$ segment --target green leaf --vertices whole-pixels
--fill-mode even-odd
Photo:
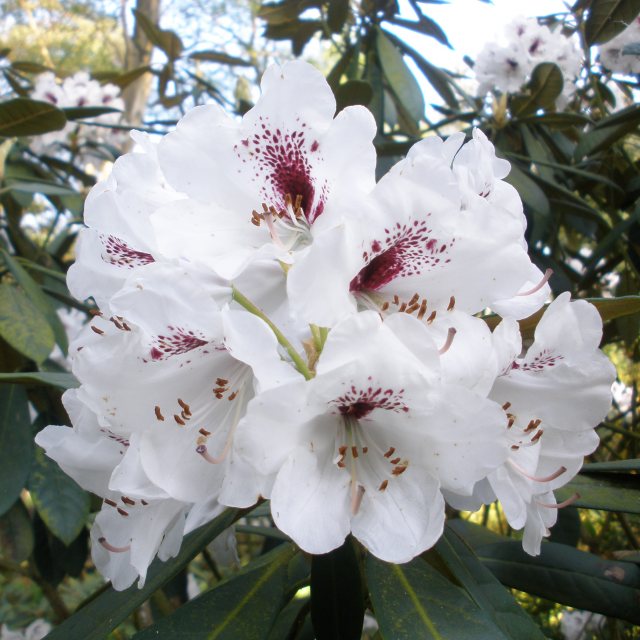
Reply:
[[[14,348],[25,356],[38,363],[43,361],[50,355],[55,343],[54,334],[45,317],[20,287],[10,282],[0,282],[0,335]]]
[[[311,618],[317,640],[359,640],[361,636],[365,610],[364,597],[364,587],[354,544],[351,538],[347,538],[342,546],[326,554],[312,556],[311,570]]]
[[[544,216],[550,215],[550,203],[543,189],[531,178],[514,164],[512,164],[509,174],[506,176],[505,181],[513,186],[518,192],[523,201],[528,207]]]
[[[55,341],[61,349],[66,356],[68,349],[68,339],[66,331],[62,322],[49,302],[48,298],[42,291],[39,285],[34,281],[26,270],[7,252],[0,248],[0,257],[2,257],[7,267],[18,283],[24,290],[34,304],[45,317],[55,336]]]
[[[62,129],[66,124],[66,118],[61,110],[50,103],[23,98],[17,98],[0,103],[0,136],[8,137],[17,136],[31,136]]]
[[[425,15],[421,14],[418,21],[411,21],[401,17],[395,16],[390,20],[393,24],[434,38],[439,42],[450,48],[452,48],[445,33],[437,22]]]
[[[28,488],[30,492],[35,506],[40,516],[52,533],[65,544],[70,544],[79,534],[86,522],[90,505],[90,496],[75,481],[61,470],[57,463],[49,458],[41,448],[37,448],[34,462],[28,482]]]
[[[580,498],[573,503],[576,507],[599,509],[610,511],[617,511],[640,514],[640,484],[637,477],[633,475],[610,474],[612,475],[599,474],[594,478],[580,474],[564,486],[556,490],[556,496],[560,502],[578,493]]]
[[[636,458],[637,459],[620,460],[608,462],[601,462],[585,464],[582,469],[582,473],[623,472],[636,471],[640,471],[640,459]]]
[[[292,545],[281,545],[244,569],[241,573],[230,578],[181,607],[174,613],[134,636],[136,640],[160,637],[167,640],[181,640],[188,635],[190,640],[255,640],[266,639],[273,624],[285,601],[285,592],[288,564],[297,551]]]
[[[381,29],[377,29],[376,45],[378,54],[384,75],[389,85],[396,97],[416,124],[424,118],[425,106],[422,92],[415,78],[406,64],[401,53],[393,44]]]
[[[575,113],[543,113],[545,114],[534,115],[515,118],[511,121],[514,123],[543,124],[552,128],[566,128],[570,126],[577,126],[581,127],[589,124],[593,125],[593,121],[588,117],[584,115]]]
[[[30,181],[26,182],[19,181],[7,180],[6,185],[2,190],[23,192],[28,193],[40,193],[46,195],[77,195],[77,192],[67,186],[55,183],[47,182]]]
[[[6,560],[17,564],[28,559],[33,550],[34,544],[34,538],[31,520],[28,511],[21,500],[17,500],[13,505],[5,514],[0,517],[0,557]]]
[[[0,386],[0,514],[6,513],[19,497],[29,475],[33,458],[33,440],[31,431],[27,395],[25,389],[17,385]]]
[[[340,33],[348,17],[350,4],[349,0],[332,0],[329,4],[327,15],[327,23],[332,33]]]
[[[132,9],[138,24],[142,29],[149,40],[164,52],[170,60],[175,60],[180,56],[183,50],[183,44],[179,36],[172,31],[161,29],[150,20],[147,15],[136,9]]]
[[[74,120],[99,117],[99,116],[110,113],[118,113],[122,110],[104,106],[105,107],[85,107],[63,108],[62,110],[68,120]]]
[[[11,67],[15,70],[19,72],[30,73],[41,73],[49,71],[54,71],[51,68],[41,64],[29,61],[17,60],[11,63]]]
[[[63,389],[77,388],[79,384],[78,380],[71,373],[61,372],[20,372],[16,373],[0,373],[0,383],[15,383],[22,384],[45,385]]]
[[[122,90],[134,82],[143,75],[148,72],[151,72],[151,66],[145,65],[133,69],[124,73],[110,72],[112,71],[92,73],[94,78],[103,82],[109,82],[118,86]]]
[[[451,527],[446,527],[444,535],[436,545],[435,550],[441,557],[450,571],[480,608],[489,614],[495,623],[505,634],[508,638],[526,638],[530,640],[544,640],[544,635],[533,621],[518,604],[510,593],[479,560],[471,548]]]
[[[588,46],[604,43],[611,39],[624,30],[634,19],[640,11],[640,0],[592,0],[585,24],[585,38]]]
[[[532,73],[531,78],[528,84],[528,95],[514,97],[511,104],[512,112],[515,116],[523,116],[532,114],[538,109],[554,109],[557,97],[561,94],[563,87],[563,77],[562,73],[557,65],[553,63],[541,63],[536,66]]]
[[[628,562],[609,561],[566,545],[549,542],[543,543],[540,556],[530,556],[523,550],[520,541],[504,541],[476,548],[476,554],[503,584],[544,598],[580,609],[584,609],[623,619],[636,624],[640,623],[640,611],[637,600],[640,583],[640,567]]]
[[[165,563],[156,559],[149,568],[144,587],[139,590],[136,584],[123,591],[115,591],[110,587],[89,602],[47,636],[47,640],[68,640],[72,638],[81,638],[85,640],[102,640],[132,612],[150,597],[154,592],[175,575],[207,544],[240,517],[246,514],[248,510],[228,509],[211,522],[199,528],[184,538],[179,554]]]
[[[252,67],[252,63],[244,59],[221,52],[211,51],[202,51],[198,52],[195,52],[189,55],[189,58],[201,61],[209,61],[232,66]]]
[[[585,157],[607,148],[629,133],[634,132],[640,123],[640,105],[633,105],[607,118],[602,120],[590,131],[581,136],[574,152],[574,157],[578,162]]]
[[[357,105],[362,105],[367,106],[371,101],[373,97],[373,90],[371,86],[368,82],[359,80],[350,80],[340,84],[335,92],[336,100],[336,113],[348,106]]]
[[[366,563],[367,582],[376,618],[383,640],[450,640],[505,640],[504,634],[499,630],[486,613],[480,610],[464,591],[446,579],[422,558],[417,558],[407,564],[395,565],[383,562],[369,554]]]

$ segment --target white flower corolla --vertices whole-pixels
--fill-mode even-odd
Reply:
[[[443,531],[444,505],[441,489],[470,494],[476,482],[499,466],[507,456],[506,417],[500,406],[463,386],[443,382],[439,357],[451,346],[452,331],[444,344],[436,344],[429,327],[404,314],[395,314],[383,322],[376,312],[366,311],[349,317],[331,330],[312,380],[295,382],[266,390],[250,402],[234,443],[237,452],[266,477],[275,479],[265,495],[271,499],[271,511],[277,526],[309,553],[325,553],[339,546],[350,531],[375,555],[390,562],[405,562],[434,544]]]
[[[52,627],[50,623],[43,619],[37,619],[22,630],[12,630],[4,625],[0,625],[0,640],[41,640],[51,631]]]
[[[506,319],[493,331],[495,347],[501,373],[496,379],[489,397],[501,404],[508,418],[509,457],[506,463],[488,475],[488,482],[494,494],[500,501],[511,526],[517,529],[525,528],[523,545],[528,554],[537,555],[540,551],[540,543],[558,516],[553,490],[565,485],[577,474],[582,465],[584,456],[594,452],[599,440],[594,428],[605,417],[611,402],[611,386],[615,378],[615,368],[598,348],[602,333],[602,322],[596,308],[584,301],[569,302],[569,293],[560,295],[549,307],[536,328],[534,341],[524,356],[520,357],[522,343],[516,321]],[[450,503],[460,506],[463,502],[453,498]]]
[[[478,95],[485,95],[488,91],[495,90],[501,93],[516,93],[529,79],[536,65],[547,62],[556,64],[561,70],[564,80],[562,92],[558,99],[558,106],[563,106],[571,97],[575,91],[575,80],[580,71],[582,60],[579,50],[574,39],[564,35],[558,26],[553,30],[538,23],[537,19],[519,17],[505,27],[506,44],[487,43],[478,55],[474,68],[475,74],[479,84]]]
[[[267,255],[295,263],[294,252],[310,243],[316,229],[330,227],[341,218],[343,206],[374,188],[375,152],[372,142],[375,131],[374,118],[364,107],[347,107],[334,118],[336,104],[331,90],[323,76],[309,65],[300,61],[267,69],[262,80],[262,94],[256,105],[240,120],[233,120],[215,105],[196,107],[180,121],[176,130],[165,137],[159,147],[160,164],[168,181],[176,190],[186,193],[190,199],[189,204],[180,203],[180,226],[176,224],[176,209],[169,205],[155,213],[153,220],[161,250],[168,255],[202,262],[224,277],[235,278],[255,256]]]
[[[628,75],[636,74],[640,73],[640,17],[637,17],[620,33],[612,39],[605,43],[599,46],[600,51],[599,56],[600,61],[603,67],[613,72]]]
[[[118,110],[91,118],[97,122],[108,125],[118,124],[121,115],[118,111],[124,110],[124,102],[120,96],[119,88],[112,84],[100,85],[96,80],[92,80],[87,72],[79,72],[67,78],[59,85],[53,72],[45,72],[36,77],[31,99],[48,102],[59,108],[106,107]],[[64,144],[74,146],[91,142],[106,142],[120,146],[123,140],[123,134],[116,130],[69,121],[62,130],[44,134],[33,139],[32,145],[37,153],[49,152],[59,145]]]
[[[525,220],[520,199],[515,191],[502,180],[508,170],[508,163],[495,157],[493,146],[482,134],[476,133],[473,140],[461,147],[462,136],[453,136],[445,142],[434,135],[414,145],[406,158],[391,169],[351,218],[316,237],[303,262],[288,274],[288,293],[294,313],[311,322],[328,327],[360,308],[372,308],[384,312],[405,311],[425,320],[454,307],[473,314],[497,302],[518,317],[528,316],[542,305],[549,291],[545,277],[531,264],[524,239]],[[308,286],[318,272],[324,276],[317,288]],[[533,296],[526,304],[515,304],[512,299]],[[538,275],[538,282],[530,286],[531,273]]]

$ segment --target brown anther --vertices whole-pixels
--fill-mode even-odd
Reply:
[[[219,386],[213,389],[214,394],[223,393],[227,391],[227,388],[222,386]]]
[[[395,448],[394,447],[390,447],[386,453],[384,455],[385,458],[390,458],[393,454],[395,452]]]
[[[511,450],[515,451],[519,450],[520,447],[517,445],[512,445],[511,448]]]
[[[389,302],[385,301],[381,306],[381,310],[384,311],[386,311],[389,307]]]
[[[412,304],[410,304],[405,311],[407,314],[411,314],[415,311],[418,310],[420,305],[416,303]]]
[[[422,319],[426,313],[427,309],[427,300],[423,299],[420,305],[420,308],[417,317],[419,320],[423,320]]]
[[[411,306],[419,301],[419,294],[417,293],[415,293],[409,301],[408,305],[409,304]]]
[[[394,295],[393,302],[394,305],[398,306],[400,301],[398,295]]]
[[[131,331],[131,329],[129,325],[125,322],[123,320],[122,325],[122,326],[125,331]]]
[[[435,309],[430,315],[427,320],[427,323],[430,324],[435,320],[437,313],[437,312]]]
[[[104,501],[107,505],[114,507],[117,507],[117,503],[114,501],[107,498],[105,498]]]
[[[108,319],[120,330],[124,330],[122,324],[113,316]]]
[[[187,414],[185,410],[181,411],[180,416],[181,416],[183,420],[187,421],[190,419],[191,415],[192,414]]]
[[[102,330],[92,325],[91,326],[91,330],[95,332],[95,333],[99,335],[103,335],[105,332]]]
[[[531,439],[531,443],[536,443],[542,436],[544,432],[541,428],[540,430],[536,432],[536,433]]]
[[[121,499],[123,503],[130,505],[132,505],[132,506],[136,504],[135,501],[126,496],[122,496]]]
[[[216,381],[215,380],[217,386],[221,387],[225,387],[228,383],[229,381],[225,379],[221,378],[217,378]]]
[[[399,310],[399,312],[403,312],[405,311],[407,307],[407,303],[405,302],[403,302],[400,307]]]
[[[255,218],[252,218],[251,221],[252,224],[258,227],[260,226],[260,220]]]
[[[511,428],[515,422],[515,417],[509,414],[507,428]]]
[[[509,402],[507,402],[502,405],[503,410],[506,411],[511,407],[511,403]]]
[[[383,480],[378,488],[379,491],[385,491],[388,485],[388,480],[384,479],[386,480]]]
[[[447,308],[447,311],[452,311],[455,306],[455,296],[451,296],[450,299],[449,304]]]
[[[206,437],[212,434],[204,428],[200,428],[199,431],[202,435]]]
[[[338,451],[341,456],[345,456],[347,450],[347,446],[344,445],[339,447]]]
[[[161,412],[161,410],[159,406],[155,406],[155,408],[154,409],[156,418],[160,421],[164,421],[165,419]]]
[[[359,456],[358,449],[356,446],[352,446],[351,449],[351,453],[353,458],[358,458]]]
[[[391,460],[390,459],[390,464],[396,465],[400,462],[401,458],[399,457],[397,457]]]
[[[128,512],[123,509],[122,510],[119,506],[117,509],[117,511],[118,513],[123,516],[127,517],[129,514]]]
[[[236,397],[238,393],[239,392],[235,391],[229,395],[228,398],[229,401],[233,401]]]
[[[343,461],[342,459],[337,462],[337,466],[340,468],[345,468],[346,464],[345,466],[344,459]]]
[[[392,475],[397,476],[398,476],[405,472],[408,467],[409,466],[405,464],[403,465],[399,465],[395,467],[392,471]]]
[[[147,506],[148,504],[148,502],[143,499],[141,499],[141,503],[143,506]]]
[[[188,404],[184,402],[181,398],[178,398],[177,401],[181,408],[186,411],[190,413],[190,408]]]
[[[368,447],[366,446],[362,448],[362,453],[365,454],[368,452]]]
[[[182,426],[185,426],[186,423],[185,422],[181,417],[176,414],[173,415],[175,422]]]
[[[221,399],[223,398],[223,394],[219,392],[214,392],[214,394],[217,399]]]
[[[296,213],[300,210],[301,210],[302,200],[303,202],[303,196],[299,193],[296,197],[294,205],[294,209]]]

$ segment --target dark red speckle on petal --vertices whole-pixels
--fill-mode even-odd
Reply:
[[[127,268],[132,268],[152,263],[155,261],[152,255],[146,252],[138,251],[130,247],[127,243],[112,235],[106,236],[101,234],[100,238],[104,248],[104,252],[102,256],[103,260],[108,263],[117,266]]]
[[[346,393],[329,403],[335,407],[341,415],[358,420],[364,418],[372,412],[377,409],[396,412],[408,412],[409,408],[404,404],[403,397],[404,390],[383,389],[382,387],[378,387],[370,386],[366,388],[358,388],[353,384]]]

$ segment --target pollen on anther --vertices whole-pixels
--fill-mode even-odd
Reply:
[[[434,310],[427,319],[427,323],[430,324],[435,320],[437,313],[437,312],[438,311]]]
[[[454,309],[456,301],[455,298],[455,296],[451,296],[450,299],[449,304],[447,308],[447,311],[450,311]]]
[[[225,379],[221,378],[217,378],[215,382],[218,387],[225,387],[228,383],[229,381]]]
[[[502,409],[505,411],[506,411],[511,407],[511,403],[510,402],[506,402],[502,405]]]
[[[91,326],[91,330],[95,332],[95,333],[99,335],[103,335],[105,332],[102,330],[92,325]]]
[[[114,501],[107,498],[105,498],[104,501],[107,505],[114,507],[117,507],[117,503]]]
[[[132,506],[136,504],[135,501],[130,498],[126,496],[122,496],[121,499],[123,503],[127,504]]]
[[[395,448],[394,447],[390,447],[386,453],[384,455],[385,458],[390,458],[393,454],[395,452]]]
[[[385,491],[388,485],[388,480],[386,479],[384,480],[383,480],[378,488],[379,491]]]
[[[418,312],[417,317],[419,320],[422,320],[427,310],[427,300],[423,299],[420,305],[420,308]]]
[[[130,514],[128,512],[123,509],[119,507],[117,507],[117,512],[121,515],[126,517]]]
[[[396,465],[400,462],[401,458],[399,457],[397,457],[391,460],[390,459],[390,464]]]
[[[389,302],[387,301],[385,301],[381,306],[381,310],[384,311],[388,310],[389,306]]]
[[[235,391],[229,395],[228,398],[229,401],[233,401],[237,396],[238,392],[236,391]]]
[[[175,422],[182,426],[185,426],[186,423],[185,422],[181,417],[176,414],[173,415]]]
[[[159,406],[155,406],[155,408],[154,409],[156,418],[160,421],[164,421],[165,419],[161,412],[161,410]]]
[[[203,428],[199,428],[199,433],[206,437],[208,437],[212,433]]]

